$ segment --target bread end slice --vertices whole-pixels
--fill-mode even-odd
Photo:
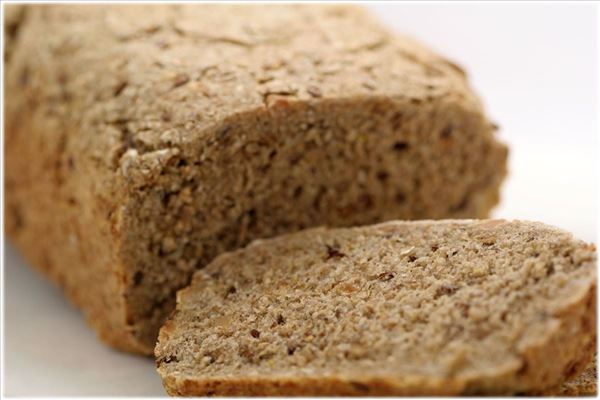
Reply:
[[[596,339],[596,247],[575,239],[568,233],[541,223],[499,220],[446,221],[392,222],[367,227],[339,229],[319,228],[252,243],[244,249],[222,255],[196,274],[190,287],[179,292],[177,309],[161,331],[155,352],[158,370],[170,395],[431,395],[518,394],[537,393],[554,388],[576,374],[589,362]]]

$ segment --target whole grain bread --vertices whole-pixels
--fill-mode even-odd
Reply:
[[[5,78],[5,210],[7,235],[33,265],[63,287],[73,302],[82,308],[102,339],[121,349],[151,354],[160,325],[174,306],[176,290],[188,285],[192,274],[220,253],[246,244],[251,240],[318,225],[351,226],[392,219],[484,217],[498,200],[498,187],[506,172],[507,148],[495,140],[494,126],[485,116],[460,67],[409,39],[389,33],[360,8],[337,5],[320,6],[298,5],[63,5],[23,5],[10,14],[10,49]]]
[[[596,255],[594,246],[574,239],[569,233],[540,223],[502,220],[449,221],[390,222],[369,227],[328,229],[318,228],[251,243],[247,248],[220,255],[204,269],[195,274],[191,286],[179,292],[176,311],[161,330],[155,352],[158,370],[170,395],[412,395],[505,394],[531,393],[554,387],[577,374],[589,363],[596,344]]]

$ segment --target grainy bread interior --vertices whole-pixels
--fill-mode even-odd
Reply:
[[[331,229],[319,228],[252,243],[244,249],[221,255],[194,276],[191,286],[178,293],[177,309],[161,330],[155,352],[158,369],[168,393],[183,395],[412,395],[513,394],[533,392],[553,387],[576,375],[588,364],[595,348],[596,322],[596,255],[594,246],[575,239],[568,233],[540,223],[497,220],[447,221],[392,222],[361,228]]]
[[[409,39],[390,34],[360,8],[344,6],[155,4],[151,5],[24,5],[10,17],[10,54],[5,77],[5,161],[6,225],[8,235],[31,263],[51,277],[85,313],[104,340],[124,350],[151,353],[159,327],[174,306],[175,291],[187,285],[192,274],[219,253],[245,245],[254,238],[267,237],[316,225],[349,226],[394,219],[485,217],[498,200],[498,188],[506,172],[507,148],[495,140],[493,124],[486,118],[460,67]]]

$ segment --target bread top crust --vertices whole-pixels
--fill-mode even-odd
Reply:
[[[11,100],[8,110],[23,107],[34,95],[41,104],[44,98],[52,97],[52,113],[81,126],[81,145],[106,165],[126,173],[131,157],[150,153],[158,163],[169,151],[212,134],[226,118],[256,110],[285,108],[297,101],[315,103],[343,99],[383,97],[406,102],[422,102],[445,98],[474,113],[481,113],[479,101],[467,86],[464,73],[459,67],[408,38],[392,35],[360,8],[340,5],[163,5],[52,5],[28,6],[20,24],[7,72],[7,91]]]
[[[205,269],[197,272],[190,287],[179,292],[177,311],[161,330],[156,351],[158,369],[169,392],[185,394],[407,394],[519,393],[555,386],[586,358],[596,333],[592,321],[595,315],[595,247],[573,239],[569,233],[539,223],[491,221],[393,222],[363,228],[343,229],[314,229],[269,240],[255,241],[244,249],[219,256]],[[555,349],[550,361],[549,348]]]

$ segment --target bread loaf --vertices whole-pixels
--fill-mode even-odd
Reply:
[[[11,13],[10,46],[5,77],[5,211],[8,236],[30,262],[63,288],[73,302],[81,307],[103,340],[121,349],[151,354],[160,324],[174,307],[175,291],[187,285],[193,272],[222,252],[243,246],[249,241],[317,225],[350,226],[392,219],[485,217],[498,200],[498,189],[506,171],[507,148],[495,139],[493,124],[486,118],[460,67],[409,39],[389,33],[361,9],[349,6],[152,4],[148,5],[32,5]]]
[[[244,249],[220,255],[204,269],[196,273],[190,287],[178,292],[177,310],[160,331],[156,353],[158,370],[169,394],[176,395],[502,395],[541,392],[577,375],[590,361],[596,345],[596,255],[594,246],[576,240],[568,233],[540,223],[496,220],[392,222],[362,228],[312,229],[250,244]]]

